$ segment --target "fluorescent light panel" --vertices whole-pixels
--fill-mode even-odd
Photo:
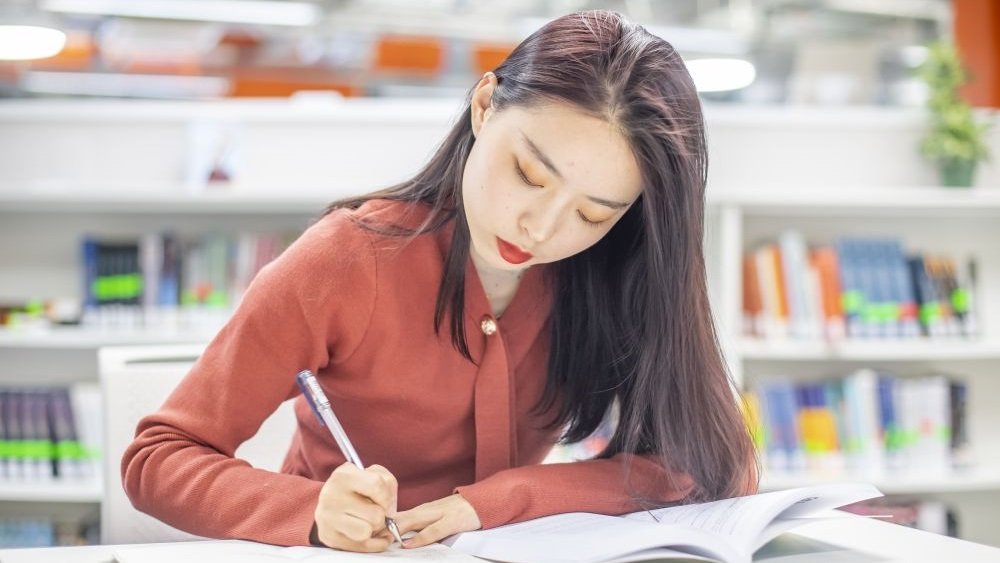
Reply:
[[[44,10],[54,12],[144,18],[226,22],[252,24],[292,26],[308,26],[319,22],[321,11],[317,5],[301,2],[289,2],[270,0],[43,0],[39,6]]]
[[[749,86],[756,79],[756,70],[753,64],[742,59],[722,58],[704,58],[684,61],[699,92],[712,92],[736,90]]]
[[[47,58],[56,55],[64,48],[66,41],[66,34],[59,30],[45,27],[16,25],[0,25],[0,60],[31,60]]]

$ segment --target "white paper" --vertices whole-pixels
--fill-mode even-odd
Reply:
[[[403,549],[394,543],[385,553],[356,553],[320,547],[284,547],[239,540],[226,541],[184,542],[151,546],[133,546],[117,548],[114,555],[118,563],[217,563],[221,561],[238,561],[242,563],[286,563],[296,561],[312,563],[369,562],[416,560],[474,563],[477,559],[440,544],[434,544],[421,548]]]
[[[679,548],[657,550],[664,556],[680,556],[681,550],[733,561],[737,557],[713,537],[697,530],[627,520],[619,517],[584,513],[569,513],[532,520],[499,528],[461,534],[449,542],[456,549],[475,556],[498,561],[532,563],[540,561],[552,563],[620,561],[631,560],[628,554],[669,546]]]

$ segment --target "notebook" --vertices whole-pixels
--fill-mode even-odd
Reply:
[[[816,521],[818,515],[837,518],[857,517],[831,509],[882,495],[873,485],[845,483],[805,487],[699,504],[671,507],[616,516],[581,513],[560,514],[492,529],[458,534],[445,540],[454,550],[478,557],[506,563],[525,563],[543,561],[547,563],[611,563],[679,559],[714,561],[725,563],[750,563],[754,552],[782,533],[802,524]]]

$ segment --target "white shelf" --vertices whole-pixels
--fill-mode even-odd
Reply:
[[[757,189],[728,190],[724,188],[708,190],[708,199],[711,204],[739,206],[743,212],[749,215],[778,215],[799,214],[822,215],[862,214],[884,216],[917,216],[928,215],[939,216],[943,213],[953,216],[1000,216],[1000,186],[987,186],[971,188],[951,188],[936,186],[878,186],[845,188],[838,186],[827,187],[811,186],[765,187]]]
[[[79,349],[89,349],[113,345],[180,344],[198,344],[208,342],[221,327],[194,329],[185,328],[167,329],[103,329],[72,327],[56,327],[58,328],[24,330],[0,329],[0,348]]]
[[[911,341],[897,340],[844,341],[836,343],[817,341],[768,341],[744,339],[739,343],[739,354],[743,360],[770,361],[918,361],[947,360],[1000,360],[1000,342],[950,340],[933,340],[919,339]]]
[[[0,212],[69,213],[93,212],[108,213],[160,213],[229,214],[296,214],[319,216],[331,201],[351,194],[332,187],[325,190],[310,188],[279,190],[277,194],[241,193],[239,189],[220,188],[219,192],[185,193],[182,186],[124,189],[90,189],[84,185],[61,190],[41,191],[16,191],[0,186]]]
[[[921,494],[990,491],[1000,491],[1000,468],[983,468],[964,471],[955,470],[946,473],[932,474],[890,474],[874,477],[867,475],[841,474],[822,475],[802,474],[784,474],[765,471],[760,484],[760,491],[768,491],[834,482],[870,482],[887,494]]]
[[[230,99],[206,102],[200,101],[158,100],[129,100],[126,104],[119,100],[93,99],[68,101],[53,99],[23,100],[5,100],[0,103],[0,121],[7,123],[33,122],[52,123],[59,125],[87,123],[132,125],[162,122],[189,122],[203,119],[231,121],[242,123],[289,123],[313,125],[320,123],[382,123],[401,125],[446,123],[461,113],[463,100],[461,94],[452,99],[424,98],[336,98],[308,99],[268,98]]]
[[[319,215],[330,201],[365,192],[357,186],[287,186],[270,188],[259,186],[252,188],[236,185],[190,194],[183,185],[119,186],[58,185],[54,186],[20,186],[0,185],[0,212],[36,212],[69,213],[89,212],[130,213],[250,213]],[[710,206],[738,206],[747,215],[798,214],[833,215],[848,213],[875,214],[880,216],[937,215],[944,213],[961,216],[1000,216],[1000,186],[966,189],[931,186],[844,188],[765,187],[757,190],[730,191],[724,188],[709,188],[706,198]]]
[[[89,479],[45,482],[17,481],[7,480],[0,481],[0,501],[86,503],[97,503],[101,501],[103,495],[101,481],[97,477]]]

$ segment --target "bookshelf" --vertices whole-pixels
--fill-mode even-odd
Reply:
[[[971,471],[873,478],[886,492],[944,499],[958,507],[966,538],[1000,545],[1000,536],[988,527],[1000,505],[1000,441],[991,431],[1000,424],[1000,414],[989,401],[1000,392],[1000,239],[1000,164],[986,164],[979,172],[977,190],[950,190],[934,186],[935,171],[920,159],[915,147],[924,125],[922,111],[861,108],[736,108],[706,107],[711,156],[706,237],[710,290],[727,361],[737,382],[746,383],[775,372],[808,381],[869,366],[897,369],[905,375],[936,371],[967,376],[972,394],[970,429],[978,463]],[[333,199],[392,184],[414,172],[443,137],[459,106],[456,100],[349,100],[305,103],[277,101],[165,102],[47,101],[0,102],[0,301],[77,295],[81,284],[77,253],[81,235],[133,236],[170,227],[178,233],[302,230]],[[982,338],[975,341],[907,342],[767,342],[741,337],[741,255],[747,248],[788,228],[800,230],[809,241],[829,241],[839,235],[898,236],[910,248],[930,251],[974,253],[981,259]],[[214,335],[214,325],[198,330],[102,330],[76,327],[0,331],[0,383],[23,385],[97,381],[96,352],[101,346],[127,344],[202,344]],[[234,182],[222,189],[191,189],[185,178],[195,128],[206,123],[236,124],[241,164]],[[0,483],[0,515],[30,504],[62,511],[67,503],[96,506],[103,499],[100,483],[30,485]],[[782,488],[853,476],[764,474],[763,488]],[[1000,128],[993,128],[990,144],[1000,153]]]
[[[28,191],[16,191],[14,187],[0,188],[0,213],[78,214],[83,213],[142,214],[162,214],[169,213],[203,215],[208,214],[221,214],[316,215],[332,198],[317,195],[295,195],[320,190],[305,188],[289,188],[291,195],[282,197],[275,194],[243,193],[239,186],[229,186],[216,192],[185,193],[185,186],[180,185],[156,187],[148,192],[125,186],[119,187],[76,185],[68,185],[55,189]]]
[[[872,481],[885,493],[923,499],[943,500],[957,511],[961,536],[998,546],[1000,537],[988,522],[995,518],[995,502],[1000,499],[1000,442],[993,433],[1000,420],[991,398],[1000,392],[1000,306],[1000,186],[986,186],[971,190],[957,190],[932,186],[868,186],[837,188],[815,187],[796,189],[765,187],[756,190],[720,189],[713,195],[714,225],[708,234],[709,254],[714,256],[714,300],[728,360],[736,381],[746,389],[767,378],[779,378],[797,383],[816,383],[864,368],[892,371],[905,379],[927,375],[959,376],[969,387],[968,424],[974,462],[969,468],[923,473],[913,467],[903,472],[856,473],[815,469],[807,472],[765,471],[761,488],[769,490],[840,480]],[[767,339],[742,335],[742,269],[737,267],[744,252],[775,239],[788,228],[800,232],[810,245],[829,244],[840,236],[897,238],[908,252],[976,257],[979,270],[977,307],[981,332],[976,338],[948,337],[929,339],[852,338],[831,342],[823,340]]]
[[[902,186],[874,185],[850,187],[817,185],[801,189],[789,189],[785,187],[763,186],[752,189],[721,188],[710,195],[710,200],[717,204],[737,207],[747,217],[811,216],[836,217],[846,214],[887,218],[911,217],[936,218],[944,214],[950,217],[996,217],[1000,210],[1000,189],[981,188],[969,190],[945,188],[934,186]]]
[[[70,503],[98,503],[102,500],[103,488],[99,477],[85,479],[43,483],[8,482],[0,483],[0,502]]]
[[[64,327],[37,329],[8,329],[0,330],[0,349],[5,348],[32,350],[79,350],[92,351],[104,346],[197,343],[209,341],[220,326],[215,328],[206,326],[195,330],[185,329],[110,329],[75,327]]]
[[[891,495],[921,495],[958,493],[963,494],[994,490],[1000,490],[1000,470],[992,469],[967,470],[933,474],[908,474],[888,476],[848,475],[811,476],[807,477],[800,474],[771,473],[762,480],[761,490],[777,490],[829,482],[860,481],[870,482],[876,485],[883,493]]]
[[[868,342],[850,341],[833,343],[823,342],[801,342],[789,341],[770,342],[743,338],[739,343],[738,355],[744,361],[820,361],[869,362],[873,361],[906,362],[920,362],[940,360],[957,361],[1000,361],[1000,342],[967,341],[940,342],[931,347],[922,342],[893,341],[883,342]]]

